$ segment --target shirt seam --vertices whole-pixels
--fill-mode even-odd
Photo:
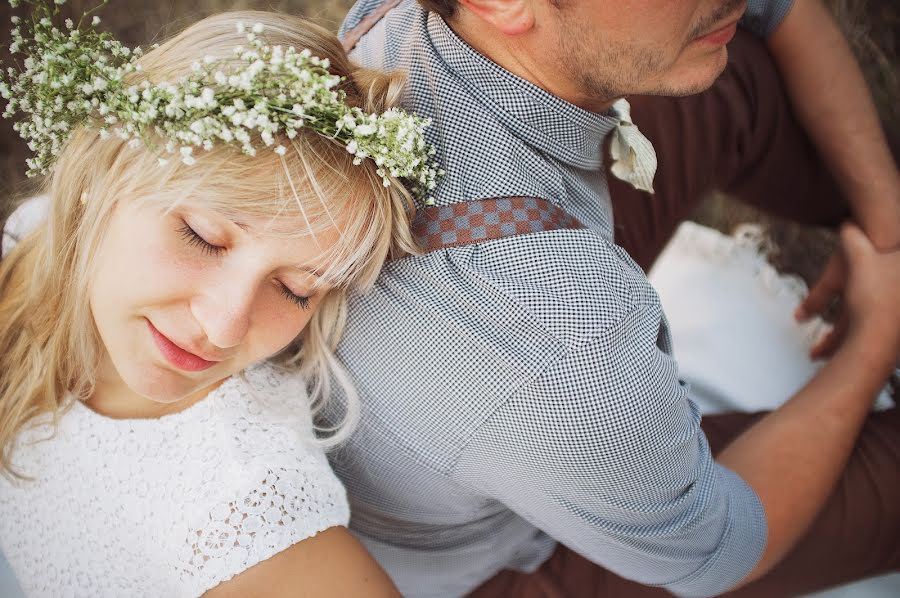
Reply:
[[[584,347],[596,341],[622,321],[618,319],[599,330],[596,334],[586,338],[579,342],[565,347],[556,358],[546,363],[545,367],[535,373],[531,378],[514,388],[503,400],[499,401],[491,411],[472,432],[458,451],[451,464],[446,475],[452,481],[481,494],[481,490],[468,483],[458,480],[454,475],[460,460],[477,434],[481,430],[524,389],[533,384],[553,366],[558,364]],[[632,305],[627,313],[630,313],[636,308]]]

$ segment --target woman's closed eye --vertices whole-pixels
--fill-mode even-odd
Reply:
[[[178,230],[184,240],[191,246],[199,248],[208,255],[213,256],[219,256],[226,251],[226,248],[210,243],[194,230],[188,223],[183,221],[183,225]]]
[[[182,221],[182,226],[178,230],[181,236],[190,246],[198,248],[206,254],[212,256],[221,256],[226,250],[226,248],[209,242],[191,227],[186,221]],[[275,280],[275,283],[281,295],[302,309],[308,309],[310,304],[310,297],[296,294],[281,281]]]
[[[309,308],[310,301],[310,297],[298,295],[293,292],[283,283],[276,281],[280,289],[282,296],[296,304],[299,307],[304,310]]]

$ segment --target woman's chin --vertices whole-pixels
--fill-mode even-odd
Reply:
[[[148,371],[140,372],[123,380],[134,394],[156,403],[171,405],[182,401],[188,403],[193,399],[201,398],[223,382],[226,377],[206,377],[202,380],[193,379],[183,374],[160,368],[155,367]]]

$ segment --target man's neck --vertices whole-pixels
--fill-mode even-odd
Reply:
[[[605,113],[617,98],[599,98],[591,96],[582,89],[576,78],[554,65],[535,59],[535,54],[526,34],[520,37],[505,36],[492,29],[479,19],[462,11],[451,21],[447,21],[447,25],[462,39],[474,49],[490,60],[513,74],[570,103],[590,112]]]

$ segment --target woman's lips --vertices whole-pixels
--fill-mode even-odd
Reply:
[[[696,39],[695,41],[702,43],[713,45],[724,45],[731,41],[735,35],[737,30],[737,22],[732,23]]]
[[[156,344],[160,351],[170,364],[182,370],[194,372],[205,370],[219,363],[214,361],[208,361],[181,348],[156,329],[148,319],[147,321],[152,335]]]

